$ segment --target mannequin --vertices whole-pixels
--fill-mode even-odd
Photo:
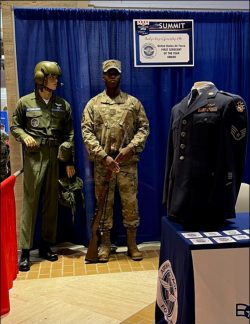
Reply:
[[[199,90],[199,96],[190,98],[190,94],[172,108],[171,123],[169,130],[167,158],[164,187],[163,202],[167,209],[168,217],[189,227],[213,225],[217,226],[222,224],[229,218],[235,218],[235,205],[242,178],[246,149],[247,115],[245,102],[240,96],[218,90],[211,81],[198,81],[193,84],[192,89]]]
[[[211,82],[209,81],[199,81],[194,83],[192,89],[191,87],[191,91],[193,89],[197,89],[197,90],[208,87],[213,86],[215,85]]]
[[[203,89],[210,88],[210,87],[214,87],[214,84],[212,82],[208,81],[199,81],[194,83],[191,89],[191,91],[188,97],[188,106],[192,104],[198,97],[203,91]]]

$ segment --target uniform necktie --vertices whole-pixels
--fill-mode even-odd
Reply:
[[[192,89],[191,94],[190,100],[188,106],[189,106],[194,102],[197,97],[198,97],[199,93],[197,89]]]

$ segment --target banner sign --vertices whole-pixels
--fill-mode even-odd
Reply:
[[[194,53],[193,20],[165,20],[149,19],[151,20],[134,19],[133,22],[134,44],[134,67],[161,67],[170,66],[174,67],[181,66],[194,66]]]

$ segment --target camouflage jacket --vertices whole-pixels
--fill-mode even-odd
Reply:
[[[83,112],[81,127],[82,127],[82,136],[91,160],[100,160],[108,155],[112,155],[118,152],[121,147],[132,146],[135,153],[132,159],[137,162],[138,158],[138,155],[144,148],[146,140],[149,134],[149,123],[144,109],[140,101],[127,93],[121,92],[116,98],[112,99],[103,91],[88,102]]]

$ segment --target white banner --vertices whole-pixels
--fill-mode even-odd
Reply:
[[[250,316],[249,295],[249,247],[244,248],[213,249],[205,250],[192,250],[195,287],[195,312],[196,324],[223,324],[245,324],[249,323]]]
[[[136,19],[133,20],[134,42],[134,66],[138,67],[167,66],[194,66],[193,47],[193,20],[157,20],[153,19],[149,20],[142,20]]]

